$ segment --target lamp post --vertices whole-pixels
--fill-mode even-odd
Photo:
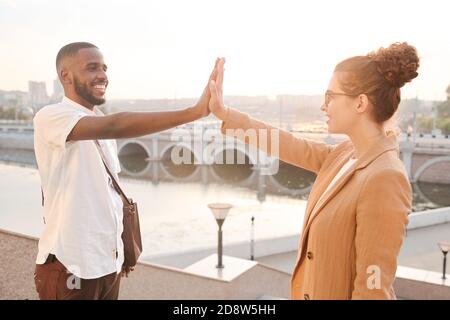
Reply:
[[[440,248],[440,249],[444,256],[443,263],[443,274],[442,279],[446,280],[446,256],[450,249],[450,243],[448,242],[439,242],[438,244]]]
[[[213,203],[208,205],[209,209],[210,208],[219,227],[218,234],[218,264],[215,268],[221,269],[225,267],[222,263],[223,248],[222,233],[222,226],[230,209],[232,208],[232,204],[222,203]]]

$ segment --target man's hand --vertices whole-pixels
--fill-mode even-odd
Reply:
[[[125,277],[124,276],[128,278],[130,272],[134,271],[134,267],[124,266],[122,266],[122,268],[121,277]]]
[[[216,67],[217,71],[215,75],[215,80],[214,78],[210,79],[209,88],[211,97],[209,103],[209,109],[218,119],[224,120],[226,116],[227,112],[227,107],[225,107],[223,100],[223,84],[224,68],[225,58],[221,58],[217,63],[216,61]]]
[[[218,58],[217,57],[214,68],[210,75],[208,82],[199,100],[193,108],[193,110],[198,117],[201,118],[209,115],[210,111],[208,107],[211,95],[210,93],[209,86],[209,82],[216,79],[217,71],[217,65],[220,59]]]

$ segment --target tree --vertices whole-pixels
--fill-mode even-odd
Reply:
[[[15,109],[13,108],[9,108],[3,107],[1,108],[0,109],[0,119],[7,119],[11,120],[15,119]]]
[[[442,119],[450,117],[450,85],[446,88],[447,100],[437,106],[437,114],[438,118]]]
[[[417,125],[420,133],[421,132],[426,132],[431,131],[432,127],[432,123],[433,121],[431,117],[423,116],[421,116],[417,118]]]
[[[450,118],[445,118],[443,119],[439,119],[438,121],[438,125],[439,129],[441,129],[443,134],[450,134]]]

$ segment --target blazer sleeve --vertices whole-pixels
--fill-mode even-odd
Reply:
[[[404,173],[393,169],[386,169],[373,175],[366,180],[357,203],[355,244],[356,254],[356,273],[352,295],[352,299],[391,299],[395,298],[391,290],[395,277],[397,266],[397,259],[404,237],[408,220],[408,216],[412,208],[412,190],[408,179]]]
[[[320,142],[304,138],[296,137],[293,134],[252,118],[248,115],[232,108],[228,108],[227,114],[222,124],[221,131],[225,135],[234,137],[263,151],[272,156],[274,156],[285,162],[305,169],[317,173],[330,152],[335,148],[335,146]]]

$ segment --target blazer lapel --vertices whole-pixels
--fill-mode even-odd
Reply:
[[[330,173],[325,176],[321,181],[316,181],[321,184],[316,189],[309,199],[311,203],[306,209],[304,221],[303,225],[304,225],[300,243],[302,249],[310,227],[314,219],[321,213],[321,209],[341,190],[354,174],[358,170],[364,168],[386,151],[397,150],[397,154],[399,155],[399,146],[395,134],[392,132],[387,132],[387,135],[374,142],[371,148],[356,161],[335,183],[323,196],[319,201],[321,195],[326,189],[328,185],[346,162],[350,159],[353,154],[354,150],[346,151],[338,157],[341,158],[329,170]]]
[[[326,203],[333,198],[336,194],[346,183],[353,175],[355,171],[357,165],[357,161],[349,168],[347,170],[334,184],[320,199],[313,208],[310,213],[308,217],[307,226],[309,226],[320,211]],[[349,160],[351,156],[348,156],[343,159],[345,159],[344,163],[339,167],[339,171],[345,163]],[[331,181],[328,182],[331,183]]]
[[[344,154],[343,154],[328,168],[327,173],[324,172],[322,177],[317,176],[316,185],[313,189],[308,200],[308,205],[305,211],[305,216],[303,226],[305,230],[305,228],[312,215],[312,214],[316,212],[315,208],[317,208],[319,199],[321,204],[330,193],[331,189],[321,199],[321,196],[325,191],[328,186],[339,171],[342,166],[346,163],[353,153],[348,151]]]

